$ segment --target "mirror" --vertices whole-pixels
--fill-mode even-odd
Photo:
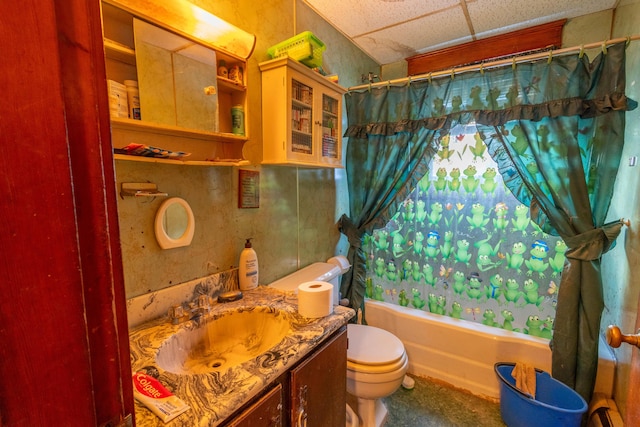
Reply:
[[[219,132],[218,114],[217,59],[215,51],[135,18],[133,22],[138,83],[142,116],[142,120],[159,124],[211,132]],[[210,92],[204,89],[211,88]]]
[[[183,198],[173,197],[164,201],[156,213],[155,224],[155,233],[158,243],[162,249],[167,249],[188,246],[191,242],[194,234],[195,224],[193,212],[188,203]]]

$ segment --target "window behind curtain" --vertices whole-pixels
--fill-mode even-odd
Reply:
[[[366,297],[426,311],[547,338],[551,337],[558,286],[565,259],[566,246],[560,238],[543,233],[529,218],[528,208],[515,199],[504,185],[495,163],[487,153],[486,147],[477,134],[474,124],[466,127],[459,126],[440,138],[440,148],[430,165],[429,172],[406,200],[398,213],[384,228],[376,230],[365,238],[365,250],[368,254],[366,290]]]

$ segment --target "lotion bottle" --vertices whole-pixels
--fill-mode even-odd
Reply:
[[[258,284],[258,280],[259,276],[257,255],[251,244],[251,238],[246,239],[245,246],[240,255],[239,266],[239,284],[240,290],[248,290],[256,288]]]

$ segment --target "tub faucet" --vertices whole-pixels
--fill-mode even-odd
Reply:
[[[188,308],[183,307],[182,305],[176,305],[171,307],[168,312],[169,321],[173,324],[179,324],[191,320],[195,320],[208,313],[211,309],[212,299],[207,295],[201,295],[193,302],[189,303]]]

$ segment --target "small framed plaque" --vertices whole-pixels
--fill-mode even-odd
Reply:
[[[238,207],[241,208],[259,208],[259,171],[243,170],[242,168],[239,172],[239,184]]]

